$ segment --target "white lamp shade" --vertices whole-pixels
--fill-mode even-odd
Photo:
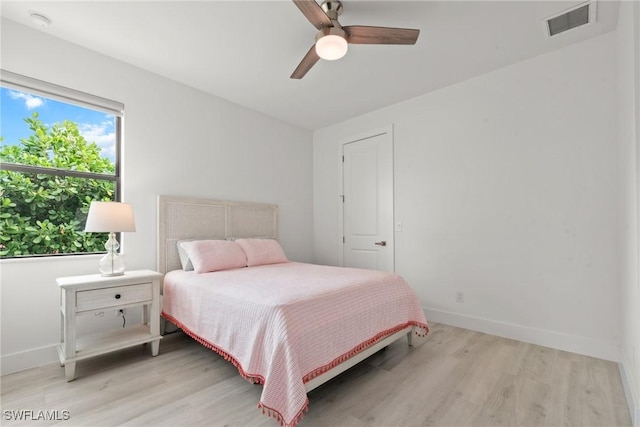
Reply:
[[[85,232],[135,232],[135,222],[132,208],[130,204],[118,202],[105,202],[93,201],[90,206],[85,228]]]
[[[339,35],[331,34],[323,36],[317,40],[315,46],[316,52],[320,58],[327,60],[334,60],[342,58],[346,53],[348,49],[348,44],[345,38]]]

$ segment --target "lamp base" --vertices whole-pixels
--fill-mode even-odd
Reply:
[[[120,246],[115,238],[113,231],[110,235],[105,247],[107,251],[106,255],[99,260],[99,271],[102,276],[106,277],[119,276],[124,274],[125,268],[125,264],[124,257],[116,251]]]

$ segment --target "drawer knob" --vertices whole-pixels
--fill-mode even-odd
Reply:
[[[116,299],[120,299],[121,298],[121,294],[116,294],[115,297]]]

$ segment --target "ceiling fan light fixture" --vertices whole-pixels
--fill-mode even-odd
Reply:
[[[319,57],[326,60],[336,60],[342,58],[347,52],[348,48],[348,44],[343,30],[336,28],[326,29],[320,30],[316,39],[315,49]]]

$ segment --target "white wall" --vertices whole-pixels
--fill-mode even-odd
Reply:
[[[620,231],[621,313],[622,321],[620,362],[622,378],[635,426],[640,426],[640,279],[639,275],[640,259],[639,247],[640,219],[640,81],[640,4],[636,2],[622,2],[619,14],[616,45],[618,88],[618,125],[620,185],[622,190],[620,209]]]
[[[274,203],[280,205],[280,228],[282,245],[291,260],[312,261],[312,132],[293,127],[242,107],[58,39],[3,19],[2,26],[1,64],[4,69],[125,103],[124,183],[123,200],[133,204],[138,232],[125,234],[123,245],[130,269],[156,267],[156,196],[162,194]],[[55,277],[96,272],[97,258],[90,256],[37,260],[4,260],[0,263],[2,270],[2,349],[2,374],[56,360],[54,345],[59,341],[58,292]],[[114,317],[96,322],[87,329],[101,329],[119,327],[122,321]]]
[[[403,231],[396,233],[396,269],[417,291],[429,319],[616,361],[620,341],[618,251],[618,203],[620,191],[617,167],[616,132],[615,37],[612,33],[573,45],[315,132],[314,137],[314,253],[316,261],[336,265],[341,232],[338,228],[340,175],[339,144],[350,137],[393,123],[395,154],[395,219],[403,223]],[[455,303],[456,290],[465,292],[465,303]]]

